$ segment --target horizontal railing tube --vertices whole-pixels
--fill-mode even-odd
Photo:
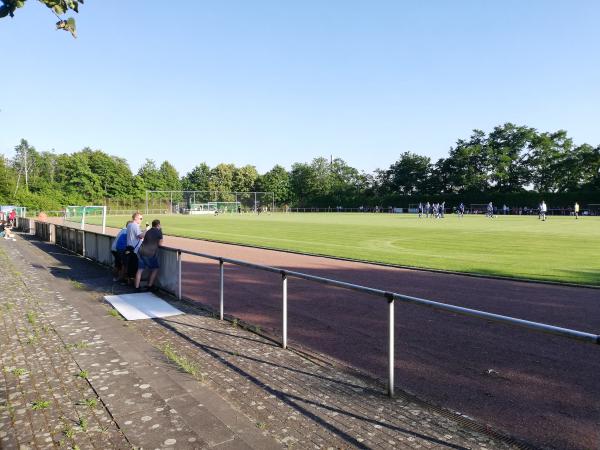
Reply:
[[[365,293],[376,296],[387,298],[391,295],[394,299],[419,305],[486,320],[491,320],[497,322],[528,329],[533,331],[556,335],[589,343],[600,345],[600,335],[579,331],[511,317],[447,304],[368,287],[298,272],[285,270],[287,277],[293,277]],[[230,258],[225,258],[203,253],[183,250],[188,254],[238,265],[274,273],[281,273],[283,269],[258,264]]]

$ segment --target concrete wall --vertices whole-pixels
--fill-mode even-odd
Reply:
[[[29,219],[22,219],[21,231],[27,232],[31,229],[40,240],[51,242],[82,256],[108,266],[112,266],[114,261],[111,248],[114,237],[102,234],[45,222],[34,221]],[[158,255],[161,267],[156,283],[163,290],[177,296],[179,283],[179,250],[168,248],[160,248]]]

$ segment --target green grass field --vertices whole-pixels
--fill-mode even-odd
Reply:
[[[586,217],[576,220],[570,217],[551,217],[545,222],[538,221],[537,216],[501,216],[492,220],[481,216],[465,216],[462,220],[452,215],[440,220],[418,218],[414,215],[313,213],[295,214],[248,215],[226,214],[218,216],[145,216],[144,222],[160,217],[165,234],[253,245],[264,247],[401,265],[490,275],[594,285],[600,285],[600,261],[596,253],[600,248],[600,218]],[[107,225],[121,227],[127,219],[123,216],[108,216]]]

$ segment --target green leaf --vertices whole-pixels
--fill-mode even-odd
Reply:
[[[67,21],[67,25],[66,29],[71,32],[72,36],[75,38],[77,37],[76,32],[76,23],[74,18],[69,18]]]

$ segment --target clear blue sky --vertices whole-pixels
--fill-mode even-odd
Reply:
[[[369,171],[390,166],[404,150],[436,158],[444,157],[457,138],[469,136],[473,127],[489,131],[494,126],[509,121],[547,131],[566,129],[576,143],[600,144],[600,1],[503,0],[499,1],[355,1],[351,0],[263,1],[194,1],[88,0],[77,17],[79,39],[54,29],[55,16],[48,9],[32,0],[13,18],[0,19],[2,86],[0,90],[0,152],[8,156],[22,137],[39,149],[70,153],[87,146],[126,158],[135,172],[146,157],[171,163],[183,174],[204,160],[212,167],[220,162],[255,165],[262,174],[278,162],[288,168],[294,161],[307,162],[316,156],[339,157],[358,169]]]

